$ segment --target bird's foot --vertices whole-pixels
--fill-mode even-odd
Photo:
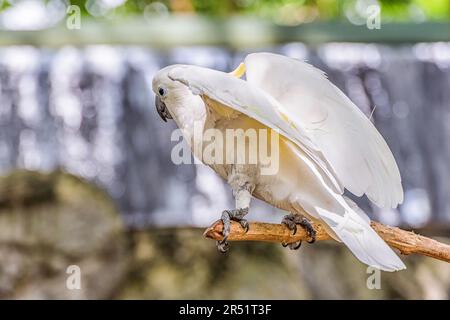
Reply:
[[[244,217],[248,212],[249,208],[243,208],[241,209],[226,210],[222,212],[221,219],[223,223],[223,239],[216,242],[218,250],[222,253],[228,252],[229,248],[229,244],[227,240],[230,232],[230,226],[231,220],[238,221],[247,233],[249,226],[248,221]]]
[[[284,217],[281,224],[284,224],[291,230],[293,235],[295,235],[297,231],[297,224],[305,229],[310,239],[306,241],[311,244],[315,242],[316,238],[316,233],[311,224],[309,220],[300,215],[290,214]],[[282,245],[284,247],[290,246],[288,247],[292,250],[296,250],[300,248],[302,241],[298,241],[288,244],[283,242]]]

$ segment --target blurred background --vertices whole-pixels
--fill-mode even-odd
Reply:
[[[318,67],[370,117],[386,139],[400,167],[405,193],[405,202],[397,210],[380,210],[363,198],[354,200],[376,220],[419,232],[449,243],[450,237],[450,7],[450,0],[351,0],[343,1],[321,0],[167,0],[163,1],[131,0],[70,1],[66,0],[0,0],[0,298],[32,298],[199,299],[203,298],[344,299],[448,299],[450,295],[450,265],[422,257],[406,257],[407,272],[381,275],[381,289],[369,290],[366,282],[370,274],[343,246],[333,243],[320,243],[292,252],[276,244],[254,243],[233,243],[227,255],[218,254],[213,241],[202,239],[202,229],[220,217],[221,211],[232,207],[231,191],[213,171],[202,165],[175,165],[170,158],[172,147],[179,142],[169,140],[175,124],[162,122],[155,109],[151,83],[154,73],[164,66],[176,63],[194,64],[231,72],[249,52],[270,51],[305,60]],[[250,213],[249,220],[279,222],[284,213],[255,200]],[[82,283],[80,290],[69,290],[66,285],[69,265],[80,266]]]

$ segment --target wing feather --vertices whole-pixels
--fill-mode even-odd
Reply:
[[[247,56],[245,60],[247,81],[271,95],[275,99],[283,106],[289,115],[289,120],[296,125],[300,125],[311,140],[322,152],[337,174],[337,178],[342,185],[357,196],[365,194],[376,204],[381,207],[390,207],[394,208],[403,201],[403,192],[399,170],[395,160],[385,140],[370,121],[348,97],[328,80],[322,71],[304,62],[275,54],[265,53],[255,53]]]

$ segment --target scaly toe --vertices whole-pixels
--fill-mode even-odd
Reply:
[[[307,242],[311,244],[315,242],[316,240],[316,232],[309,221],[305,218],[303,218],[300,224],[306,231],[310,239],[307,240]]]
[[[247,233],[249,229],[249,224],[247,220],[245,219],[241,219],[239,222],[242,227],[245,231]]]
[[[283,218],[282,223],[282,224],[286,225],[288,229],[292,231],[292,235],[295,235],[297,231],[297,227],[296,224],[293,220],[292,216],[291,215],[287,215]]]

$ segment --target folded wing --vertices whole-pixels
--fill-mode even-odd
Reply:
[[[168,75],[172,80],[181,82],[190,88],[193,94],[199,95],[218,102],[222,104],[245,114],[250,117],[275,130],[295,143],[306,153],[308,158],[303,159],[311,168],[317,172],[317,176],[321,179],[336,192],[343,192],[343,188],[336,178],[336,174],[331,166],[317,147],[311,140],[302,128],[300,124],[293,124],[288,119],[292,117],[274,98],[260,89],[247,82],[223,72],[195,66],[188,66],[182,65],[171,70]]]

